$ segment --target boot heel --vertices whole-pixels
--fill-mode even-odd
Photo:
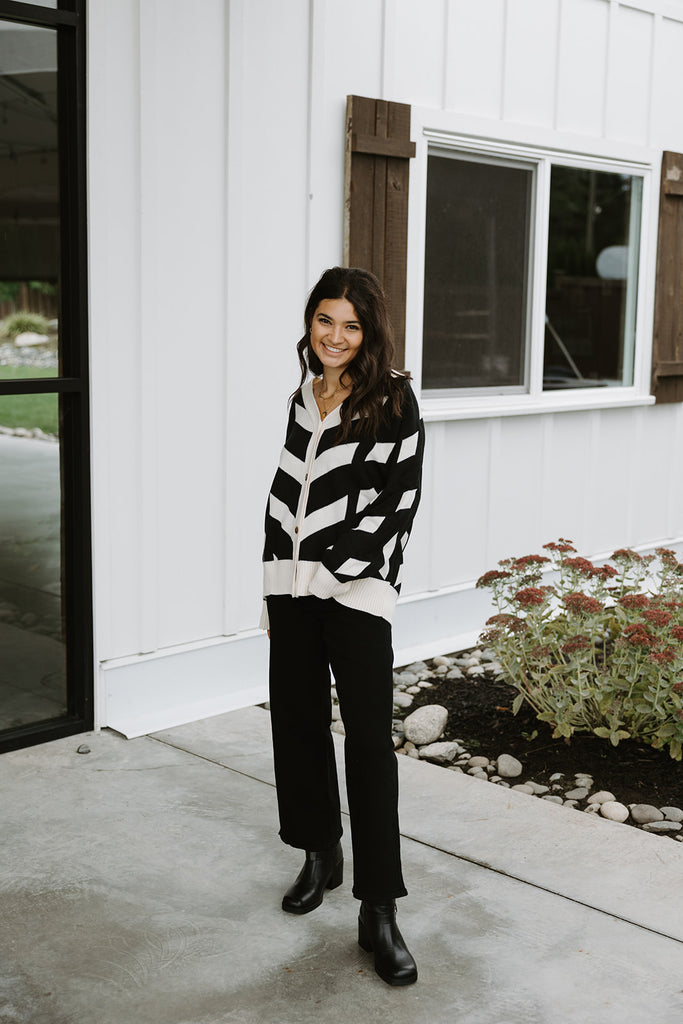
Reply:
[[[343,884],[343,859],[334,868],[325,887],[329,890],[333,890]]]
[[[358,924],[358,945],[366,952],[372,952],[373,948],[367,930],[359,917]]]

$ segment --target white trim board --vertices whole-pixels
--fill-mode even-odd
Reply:
[[[103,724],[131,738],[262,702],[267,699],[267,637],[260,631],[198,646],[100,664],[101,689],[104,705],[100,718]]]
[[[102,703],[98,717],[100,723],[131,738],[263,702],[268,696],[268,642],[264,632],[251,632],[227,638],[99,664],[99,691]],[[396,611],[394,630],[395,665],[399,665],[473,645],[490,611],[488,593],[467,588],[451,592],[422,595],[399,605]]]

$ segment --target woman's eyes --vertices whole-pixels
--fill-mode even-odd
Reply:
[[[319,315],[318,319],[318,323],[322,326],[331,326],[331,321],[327,318]],[[360,330],[360,325],[355,323],[351,323],[346,325],[345,329],[351,331],[356,331]]]

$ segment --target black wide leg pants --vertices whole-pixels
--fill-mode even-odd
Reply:
[[[356,898],[379,901],[406,895],[401,866],[398,815],[398,773],[392,738],[393,686],[393,659],[390,624],[383,618],[314,597],[271,596],[267,598],[270,626],[270,702],[281,839],[287,844],[303,850],[320,851],[332,848],[342,835],[339,794],[331,726],[330,666],[333,672],[346,734],[345,743],[346,782],[351,822],[354,875],[353,893]]]

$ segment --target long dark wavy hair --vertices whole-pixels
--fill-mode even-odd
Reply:
[[[342,373],[340,382],[351,385],[352,391],[341,407],[341,429],[338,441],[343,441],[353,434],[376,434],[381,422],[390,410],[398,415],[401,409],[406,381],[410,379],[410,374],[403,370],[400,375],[391,371],[395,352],[393,333],[382,288],[376,276],[365,269],[334,267],[325,271],[309,295],[304,314],[305,333],[296,346],[301,369],[301,380],[295,395],[300,391],[310,371],[319,376],[323,374],[323,366],[310,345],[310,332],[315,312],[321,302],[328,299],[346,299],[353,307],[363,332],[362,344],[356,355]]]

